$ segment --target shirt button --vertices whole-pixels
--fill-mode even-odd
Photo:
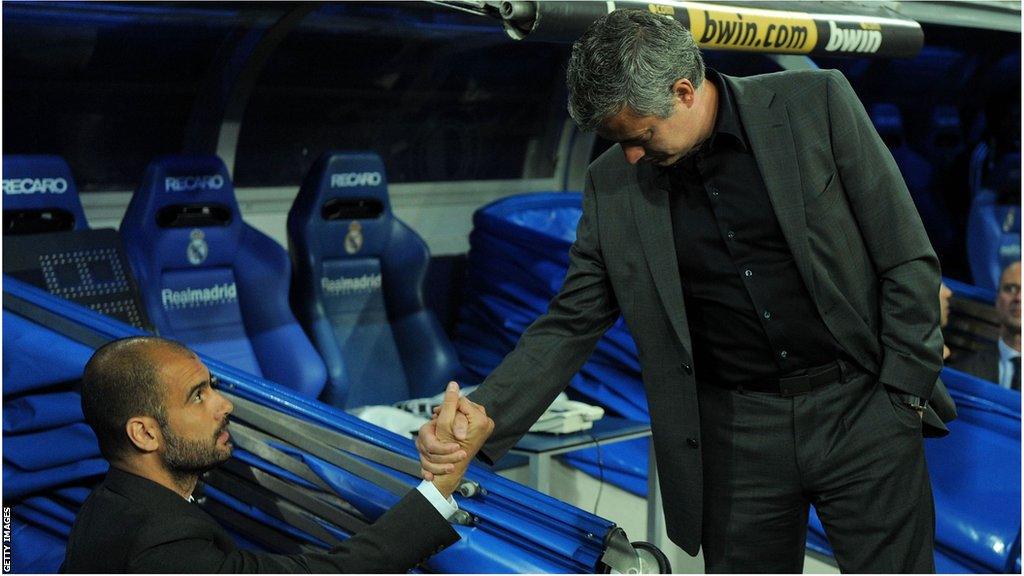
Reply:
[[[747,277],[751,277],[753,274],[753,273],[750,269],[746,269],[743,274]]]
[[[691,374],[692,372],[692,368],[690,364],[686,363],[682,363],[682,368],[687,374]]]
[[[735,236],[735,232],[730,230],[730,231],[727,232],[727,236],[729,239],[733,239]]]
[[[687,444],[690,448],[695,449],[699,447],[699,442],[694,438],[688,438],[686,442],[687,442]]]
[[[786,350],[784,350],[780,352],[780,357],[784,359],[787,358],[788,354]]]
[[[763,316],[765,319],[769,319],[771,318],[771,314],[769,311],[765,310],[763,314]]]
[[[719,190],[716,188],[712,188],[714,187],[710,188],[710,192],[713,197],[718,197],[719,195]]]

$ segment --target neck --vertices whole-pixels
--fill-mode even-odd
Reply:
[[[1018,352],[1021,352],[1021,334],[1019,328],[1015,329],[1004,325],[1001,330],[1001,338],[1003,342]]]
[[[702,106],[705,112],[702,116],[704,120],[704,124],[701,128],[701,143],[710,138],[714,130],[719,106],[718,89],[716,85],[705,75],[700,92],[702,92]]]
[[[187,501],[192,495],[198,482],[199,476],[193,473],[174,473],[166,469],[162,462],[137,461],[119,462],[113,465],[120,469],[152,481],[178,494]]]

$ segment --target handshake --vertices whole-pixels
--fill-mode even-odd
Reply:
[[[420,454],[421,472],[425,479],[432,482],[445,498],[449,497],[458,487],[470,463],[494,429],[494,422],[487,415],[483,406],[476,404],[465,397],[460,397],[458,383],[450,382],[445,392],[442,405],[434,409],[433,419],[422,426],[416,439],[416,445]]]

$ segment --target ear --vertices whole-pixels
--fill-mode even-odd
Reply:
[[[675,81],[672,86],[672,90],[677,99],[678,98],[682,105],[688,108],[694,104],[696,95],[696,90],[690,80],[684,78],[680,78]]]
[[[147,453],[155,451],[159,448],[163,441],[159,425],[154,418],[146,416],[140,416],[129,419],[126,425],[126,432],[130,440],[139,450]]]

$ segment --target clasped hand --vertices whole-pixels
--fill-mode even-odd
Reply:
[[[460,396],[458,384],[450,381],[445,392],[442,405],[434,409],[433,419],[420,428],[415,444],[420,454],[421,472],[423,478],[433,483],[446,498],[457,488],[470,462],[493,431],[494,423],[487,415],[484,407]]]

